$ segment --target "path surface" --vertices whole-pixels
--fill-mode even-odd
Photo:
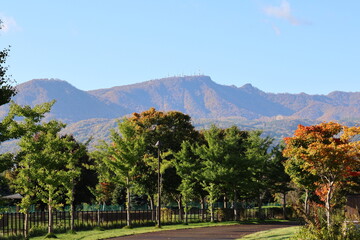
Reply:
[[[183,240],[187,239],[204,240],[223,240],[236,239],[255,232],[278,228],[293,226],[296,224],[292,223],[277,223],[275,224],[254,224],[222,226],[208,227],[196,228],[192,229],[170,230],[155,232],[113,238],[111,240],[164,240]]]

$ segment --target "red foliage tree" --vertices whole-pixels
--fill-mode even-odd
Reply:
[[[296,160],[300,166],[300,170],[311,174],[318,177],[315,184],[317,188],[315,192],[324,203],[326,214],[328,228],[331,224],[331,219],[332,209],[336,200],[334,197],[336,192],[347,183],[349,178],[358,172],[360,168],[359,162],[360,152],[360,141],[355,141],[355,139],[360,133],[360,127],[347,127],[337,123],[330,122],[328,123],[322,123],[318,125],[310,126],[305,126],[299,125],[293,137],[285,138],[286,147],[283,152],[284,156],[288,157],[290,162]]]

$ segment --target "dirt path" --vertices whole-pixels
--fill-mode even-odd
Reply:
[[[142,234],[113,238],[110,239],[113,240],[165,240],[163,239],[172,240],[199,239],[206,240],[223,240],[236,239],[249,234],[260,231],[268,230],[270,229],[287,227],[296,225],[293,223],[289,224],[289,223],[280,224],[263,224],[235,225],[225,226],[207,227],[190,229],[172,230],[162,231]]]

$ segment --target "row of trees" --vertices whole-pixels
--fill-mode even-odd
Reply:
[[[48,232],[52,233],[52,211],[66,204],[73,206],[76,200],[76,193],[84,188],[90,188],[96,202],[101,203],[108,201],[114,186],[126,189],[126,205],[128,212],[128,226],[131,226],[130,212],[131,206],[130,201],[133,195],[145,196],[153,209],[156,202],[157,190],[158,154],[160,153],[161,163],[161,175],[162,201],[177,201],[180,209],[184,208],[186,222],[190,201],[200,201],[203,206],[208,203],[213,221],[214,213],[213,204],[221,198],[225,201],[231,201],[236,220],[238,216],[238,203],[240,199],[258,199],[260,205],[266,193],[284,192],[282,186],[288,186],[289,179],[284,170],[280,147],[272,146],[273,140],[267,137],[263,138],[260,131],[242,131],[234,126],[225,130],[214,126],[207,130],[196,131],[188,115],[176,111],[166,112],[157,111],[153,108],[120,121],[117,129],[111,130],[110,141],[103,141],[94,152],[88,154],[86,144],[77,143],[72,136],[61,135],[61,130],[65,125],[55,119],[45,123],[41,121],[45,113],[49,112],[53,102],[36,106],[32,108],[11,103],[9,115],[1,122],[10,138],[20,138],[19,144],[20,150],[15,154],[2,154],[3,161],[8,163],[3,170],[8,169],[6,176],[14,190],[24,196],[20,205],[25,218],[30,205],[41,202],[48,206],[49,219]],[[82,183],[95,179],[99,180],[96,185],[86,186]],[[160,149],[154,144],[160,141]]]
[[[208,203],[213,221],[214,213],[213,204],[221,198],[233,203],[234,215],[238,218],[237,203],[240,199],[258,199],[260,203],[266,193],[279,191],[280,187],[288,184],[289,178],[285,173],[282,164],[281,149],[277,146],[272,146],[273,139],[261,137],[261,131],[242,131],[235,126],[224,130],[214,126],[207,130],[196,131],[192,125],[189,116],[178,112],[159,112],[152,108],[147,111],[137,114],[120,122],[117,130],[112,130],[110,143],[103,142],[92,155],[96,160],[101,186],[106,182],[114,182],[127,188],[127,209],[130,209],[130,192],[140,195],[146,195],[153,207],[157,192],[158,152],[156,142],[160,143],[161,161],[160,170],[162,181],[162,191],[165,198],[177,201],[180,209],[184,206],[185,214],[185,222],[188,209],[188,204],[192,201],[198,201],[203,204]]]
[[[265,195],[269,193],[282,193],[285,207],[285,195],[290,189],[290,177],[296,187],[304,192],[304,216],[313,221],[309,212],[309,202],[316,203],[318,207],[323,206],[326,212],[328,229],[331,227],[333,210],[343,199],[345,188],[356,182],[359,171],[359,142],[356,138],[359,134],[360,128],[348,128],[335,123],[325,123],[308,127],[300,126],[293,137],[285,139],[285,149],[280,145],[273,145],[273,139],[261,136],[260,131],[243,131],[235,126],[225,129],[221,129],[213,125],[210,129],[198,131],[192,126],[189,116],[178,112],[165,112],[157,111],[153,108],[118,122],[118,127],[110,131],[110,141],[103,141],[94,152],[88,154],[86,144],[78,144],[72,136],[61,135],[60,131],[65,125],[57,121],[40,122],[45,113],[49,112],[53,102],[32,107],[11,104],[9,115],[1,121],[3,139],[20,138],[20,151],[15,154],[1,154],[3,170],[8,169],[7,176],[13,189],[24,196],[20,205],[25,215],[31,205],[40,201],[48,206],[49,220],[48,232],[52,232],[52,211],[66,204],[73,206],[76,200],[76,194],[79,190],[90,189],[96,202],[101,203],[108,201],[115,187],[126,189],[127,224],[131,227],[131,199],[133,195],[145,196],[153,209],[157,196],[157,172],[161,173],[162,202],[176,200],[180,209],[184,209],[186,222],[190,201],[198,201],[203,205],[208,204],[212,221],[214,217],[214,203],[220,199],[232,203],[235,219],[238,220],[238,203],[248,199],[257,200],[260,208]],[[83,184],[94,179],[93,184]],[[160,146],[155,144],[160,141]]]
[[[157,172],[161,173],[161,186],[163,193],[162,201],[177,200],[180,209],[184,206],[187,214],[189,202],[199,200],[203,205],[208,202],[213,217],[213,203],[221,197],[232,199],[235,216],[238,216],[236,201],[241,198],[263,198],[264,190],[276,185],[269,182],[279,180],[271,179],[269,168],[280,167],[278,171],[284,172],[281,164],[275,164],[279,159],[269,149],[272,142],[270,138],[263,139],[260,132],[246,132],[234,127],[224,130],[213,126],[208,130],[200,132],[195,130],[188,115],[174,111],[165,113],[151,109],[119,122],[118,128],[111,131],[111,142],[101,142],[96,152],[88,153],[86,144],[77,143],[73,137],[60,134],[65,124],[55,120],[47,122],[42,121],[45,114],[49,112],[54,102],[50,102],[32,107],[11,103],[9,113],[0,123],[0,143],[12,139],[19,139],[19,151],[0,155],[0,171],[4,173],[12,190],[24,196],[20,204],[21,210],[25,215],[25,232],[28,232],[27,219],[29,207],[33,204],[42,203],[47,205],[49,217],[48,232],[53,233],[52,211],[66,204],[73,207],[74,202],[91,201],[90,191],[96,202],[106,202],[109,198],[109,193],[119,186],[126,189],[126,205],[129,212],[131,195],[146,196],[153,209],[157,192]],[[16,93],[16,89],[11,85],[12,81],[7,74],[6,59],[10,49],[0,50],[0,105],[7,104]],[[128,215],[128,225],[131,225],[130,213]],[[156,142],[160,142],[158,149],[154,146]],[[158,165],[158,156],[163,161]],[[86,195],[88,199],[79,199]]]

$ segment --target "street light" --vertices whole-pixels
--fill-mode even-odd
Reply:
[[[158,219],[157,227],[160,228],[161,228],[161,181],[160,164],[161,161],[160,156],[160,141],[157,141],[155,145],[158,149],[158,198],[157,215]]]

